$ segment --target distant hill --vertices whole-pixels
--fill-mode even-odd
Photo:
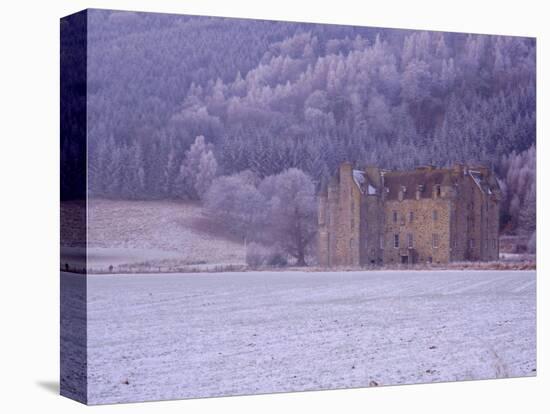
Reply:
[[[302,169],[321,186],[344,160],[374,164],[387,168],[408,168],[427,163],[443,166],[454,161],[484,163],[494,167],[503,156],[526,150],[535,143],[535,107],[536,51],[534,38],[392,29],[114,11],[90,10],[88,28],[88,134],[89,190],[96,196],[125,199],[194,198],[178,185],[178,176],[185,153],[198,135],[203,135],[213,151],[223,176],[248,169],[264,177],[292,167]],[[141,173],[139,181],[126,177],[121,168]]]

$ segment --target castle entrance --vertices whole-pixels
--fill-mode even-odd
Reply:
[[[415,257],[415,250],[412,248],[404,248],[400,250],[400,258],[401,264],[413,264],[416,262]]]

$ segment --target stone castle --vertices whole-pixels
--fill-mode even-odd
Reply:
[[[499,213],[500,191],[496,178],[488,168],[457,164],[450,168],[420,167],[410,171],[390,171],[372,167],[356,169],[349,163],[343,163],[324,191],[320,194],[318,223],[319,227],[318,251],[320,265],[325,267],[394,264],[436,263],[443,264],[453,261],[484,261],[497,260],[499,256]]]

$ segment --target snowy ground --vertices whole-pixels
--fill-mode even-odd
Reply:
[[[94,275],[88,277],[88,397],[91,404],[366,386],[478,379],[536,375],[535,272],[531,271],[372,271],[368,272],[311,272],[142,275]]]

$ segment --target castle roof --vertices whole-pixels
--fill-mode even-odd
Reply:
[[[398,199],[399,191],[404,187],[403,199],[415,199],[417,187],[421,189],[421,197],[431,197],[433,189],[436,185],[452,185],[452,171],[445,169],[419,169],[412,171],[393,171],[385,173],[384,178],[384,186],[387,188],[386,199]]]
[[[399,200],[399,193],[403,190],[403,199],[416,199],[416,191],[420,190],[420,198],[432,198],[435,186],[448,187],[456,185],[459,180],[467,177],[473,180],[481,192],[491,195],[500,191],[496,178],[483,166],[475,167],[458,164],[451,168],[437,168],[433,166],[424,166],[418,167],[414,170],[403,171],[381,170],[375,167],[368,167],[364,169],[353,169],[350,163],[346,163],[350,171],[354,182],[362,194],[373,195],[384,193],[387,200]],[[335,175],[330,178],[328,185],[337,187],[339,183],[339,176]],[[327,195],[326,187],[322,194]]]
[[[412,171],[392,171],[384,173],[384,187],[387,189],[386,198],[390,200],[394,200],[399,198],[399,193],[403,188],[403,199],[412,199],[416,198],[416,192],[418,188],[421,192],[421,198],[431,198],[435,186],[451,186],[455,184],[462,175],[471,177],[474,181],[481,192],[491,194],[499,190],[497,181],[491,176],[486,177],[479,171],[466,167],[461,170],[463,173],[457,174],[456,169],[438,169],[431,167],[422,167]]]

